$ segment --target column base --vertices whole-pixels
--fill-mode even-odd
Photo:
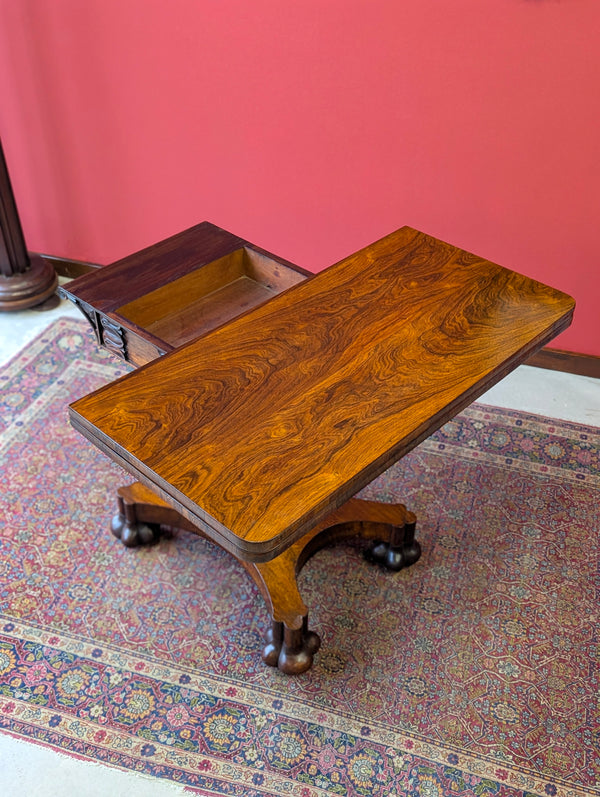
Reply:
[[[39,256],[33,254],[30,258],[30,267],[24,272],[8,276],[0,275],[0,311],[18,311],[33,307],[44,302],[56,291],[58,284],[58,279],[52,265]]]

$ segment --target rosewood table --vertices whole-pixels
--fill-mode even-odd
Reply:
[[[415,537],[415,516],[403,506],[362,501],[352,496],[570,324],[575,302],[567,295],[406,226],[322,272],[291,287],[78,401],[69,407],[72,425],[139,480],[120,492],[120,512],[113,529],[117,536],[152,536],[152,528],[160,524],[185,528],[215,541],[241,561],[258,585],[271,613],[272,625],[262,657],[267,663],[293,674],[309,669],[320,641],[308,627],[308,611],[297,590],[296,575],[307,558],[321,546],[354,533],[372,541],[370,557],[394,570],[415,563],[421,552]]]

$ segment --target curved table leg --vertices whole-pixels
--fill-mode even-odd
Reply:
[[[263,661],[287,674],[299,674],[309,669],[320,646],[320,636],[308,629],[308,610],[298,591],[297,576],[308,559],[323,547],[356,537],[374,541],[367,554],[368,559],[396,571],[418,561],[422,549],[415,539],[416,516],[401,504],[387,504],[353,498],[329,514],[281,554],[267,562],[256,563],[239,560],[256,583],[268,607],[272,620],[262,655]],[[112,521],[112,532],[128,547],[156,541],[163,527],[183,528],[208,539],[200,528],[192,524],[140,482],[118,489],[119,513]]]
[[[305,563],[312,555],[325,546],[355,537],[376,541],[369,555],[370,559],[395,570],[411,565],[419,559],[421,550],[414,538],[416,517],[401,504],[385,504],[359,499],[351,499],[338,509],[328,515],[299,540],[274,559],[264,563],[241,562],[257,584],[271,612],[272,624],[263,653],[263,660],[271,666],[276,666],[286,674],[297,674],[309,669],[321,643],[318,635],[308,630],[308,611],[299,593],[296,577]],[[383,530],[387,530],[388,542],[379,542]]]

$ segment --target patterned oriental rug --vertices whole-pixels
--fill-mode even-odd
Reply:
[[[74,755],[175,781],[196,794],[299,797],[423,795],[427,797],[577,797],[600,794],[598,658],[600,490],[600,430],[475,404],[374,482],[362,495],[382,500],[402,500],[418,514],[423,557],[414,567],[393,575],[364,562],[359,546],[346,545],[321,551],[302,570],[301,588],[324,644],[311,671],[292,679],[260,663],[259,651],[268,620],[263,601],[249,576],[227,553],[184,531],[149,548],[127,550],[108,532],[117,486],[131,479],[67,425],[66,404],[124,373],[124,367],[97,349],[84,321],[59,319],[0,372],[0,459],[2,466],[0,553],[0,729]]]

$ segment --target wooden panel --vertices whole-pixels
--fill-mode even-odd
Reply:
[[[165,351],[164,344],[160,347],[141,336],[133,334],[130,330],[125,329],[124,331],[126,342],[126,358],[129,363],[138,367],[146,364],[163,355]]]
[[[173,280],[177,279],[204,264],[215,260],[246,245],[244,240],[207,222],[198,225],[126,257],[109,266],[104,267],[101,272],[86,274],[69,285],[64,291],[106,313],[112,312],[118,307],[150,292]]]
[[[148,325],[149,331],[157,337],[169,343],[174,347],[178,347],[213,329],[271,298],[276,294],[260,283],[245,276],[241,276],[213,292]]]
[[[117,309],[119,315],[132,321],[142,328],[149,328],[163,317],[173,317],[191,305],[242,276],[244,272],[243,259],[243,249],[239,249],[192,271],[177,279],[163,284],[158,288]]]
[[[251,247],[246,247],[244,251],[245,257],[245,270],[246,274],[273,292],[279,293],[305,280],[309,273],[296,267],[292,267],[281,260],[278,261]]]
[[[402,229],[222,327],[126,377],[76,402],[71,409],[72,422],[118,461],[169,499],[183,514],[240,557],[257,560],[275,556],[322,517],[339,505],[571,323],[574,301],[562,293],[409,228]]]

